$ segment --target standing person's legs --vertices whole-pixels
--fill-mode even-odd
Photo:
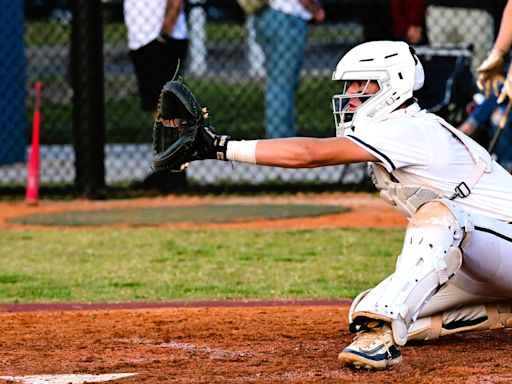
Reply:
[[[136,50],[130,51],[130,55],[134,69],[138,86],[141,108],[145,111],[152,112],[156,111],[160,89],[163,84],[160,84],[160,78],[159,71],[155,71],[155,65],[157,65],[158,58],[162,55],[163,49],[163,45],[155,41],[153,41],[148,44]]]
[[[170,39],[165,45],[165,55],[161,55],[162,62],[162,67],[160,82],[162,83],[159,89],[168,81],[170,81],[175,74],[178,69],[178,74],[183,73],[185,62],[187,56],[188,44],[188,40],[184,40]]]
[[[187,45],[187,40],[171,40],[165,44],[155,41],[150,42],[149,44],[135,51],[130,52],[138,83],[142,109],[151,113],[155,118],[160,92],[163,86],[166,82],[171,80],[176,71],[178,60],[186,57]],[[185,190],[188,185],[185,171],[177,173],[165,172],[152,172],[143,180],[143,188],[156,189],[164,193],[180,191]],[[151,141],[151,129],[148,129],[148,140]],[[148,127],[152,126],[148,121]]]
[[[258,41],[261,45],[265,55],[265,65],[267,73],[265,100],[266,134],[268,138],[296,136],[295,115],[296,93],[299,82],[308,30],[307,23],[301,19],[267,7],[256,19],[256,28]]]

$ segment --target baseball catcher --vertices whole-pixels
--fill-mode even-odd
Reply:
[[[155,166],[178,170],[187,161],[211,158],[290,168],[307,168],[359,162],[369,162],[374,182],[382,197],[409,219],[402,250],[397,259],[395,271],[376,286],[359,294],[353,301],[349,315],[350,330],[355,334],[353,342],[342,350],[338,357],[340,362],[358,368],[385,369],[402,361],[401,347],[411,340],[428,340],[459,332],[512,327],[512,176],[493,160],[484,148],[439,117],[420,108],[413,94],[424,86],[424,69],[413,49],[403,42],[391,41],[376,41],[361,44],[348,51],[337,64],[332,77],[340,91],[331,98],[337,135],[331,138],[289,138],[240,141],[216,134],[189,90],[179,83],[168,83],[162,91],[158,129],[177,129],[178,135],[168,148],[158,147],[155,153]]]

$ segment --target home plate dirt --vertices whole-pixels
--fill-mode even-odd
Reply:
[[[0,379],[8,381],[30,384],[42,384],[46,383],[59,384],[71,384],[94,383],[104,382],[117,379],[137,375],[133,373],[124,373],[119,374],[105,374],[95,375],[87,374],[79,375],[81,374],[57,375],[45,375],[23,376],[0,376]]]
[[[63,305],[43,306],[23,304],[0,305],[0,383],[63,383],[95,382],[124,383],[383,383],[512,383],[512,332],[505,329],[446,337],[436,341],[409,344],[402,349],[403,363],[385,372],[362,371],[342,366],[337,361],[338,352],[352,340],[347,321],[349,306],[347,302],[302,302],[287,302],[201,302],[185,305],[137,303],[122,305]],[[405,227],[405,220],[373,195],[336,194],[324,196],[267,197],[261,201],[300,201],[330,204],[335,202],[352,208],[352,212],[304,220],[294,219],[227,224],[222,227],[242,229],[248,228],[356,227]],[[159,206],[163,204],[203,204],[208,201],[242,201],[246,198],[193,198],[174,197],[169,198],[106,202],[42,202],[39,207],[27,207],[22,204],[0,202],[0,230],[27,230],[26,226],[6,223],[6,218],[37,212],[56,212],[62,210],[118,208],[137,206]]]
[[[282,305],[284,306],[171,308],[113,310],[6,312],[0,315],[1,325],[0,376],[72,375],[138,374],[109,381],[115,383],[461,383],[512,383],[512,331],[500,330],[447,337],[437,341],[411,344],[403,348],[404,363],[386,372],[359,371],[341,366],[337,361],[337,354],[352,338],[347,329],[348,305]],[[14,383],[12,377],[0,381]],[[36,383],[62,383],[56,380]]]

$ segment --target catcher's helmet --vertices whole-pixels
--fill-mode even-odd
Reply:
[[[424,71],[421,63],[411,47],[407,43],[398,41],[374,41],[361,44],[348,51],[338,63],[332,77],[333,80],[342,82],[342,93],[333,96],[332,103],[337,136],[344,136],[346,129],[380,119],[396,109],[404,102],[413,96],[413,92],[421,88],[424,82]],[[356,94],[347,94],[347,89],[352,81],[360,81],[367,83],[374,81],[378,83],[380,89],[377,93],[370,95],[365,95],[365,90]],[[350,99],[354,97],[365,100],[355,111],[350,111],[348,107]]]

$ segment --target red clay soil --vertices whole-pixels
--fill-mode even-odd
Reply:
[[[15,305],[0,305],[0,377],[53,374],[84,374],[137,373],[137,375],[116,380],[112,383],[408,383],[512,383],[512,331],[502,330],[452,336],[435,341],[410,344],[403,348],[403,363],[388,371],[378,372],[360,371],[341,366],[336,359],[338,352],[353,339],[347,328],[348,303],[344,302],[261,302],[223,303],[196,302],[151,304],[147,303],[119,305],[55,305],[51,306]],[[304,220],[292,219],[255,222],[220,226],[233,228],[282,227],[402,227],[406,222],[376,198],[368,195],[338,194],[334,195],[257,198],[258,201],[335,203],[352,207],[351,213]],[[164,198],[106,202],[44,202],[37,207],[27,207],[20,203],[0,203],[0,229],[5,230],[21,230],[27,227],[4,223],[5,218],[27,213],[82,209],[99,209],[170,204],[194,204],[210,202],[255,202],[249,198],[201,198],[168,197]],[[192,228],[187,223],[175,227]],[[1,383],[14,382],[0,379]]]
[[[0,230],[5,229],[40,229],[51,228],[46,226],[12,224],[5,221],[9,218],[28,214],[86,210],[124,209],[140,207],[181,206],[204,204],[264,204],[273,203],[280,204],[293,203],[298,204],[303,203],[325,205],[339,205],[344,207],[351,208],[351,212],[314,217],[273,220],[258,219],[246,222],[228,223],[206,223],[202,224],[192,223],[163,224],[162,227],[182,229],[199,228],[253,229],[262,228],[311,228],[356,227],[361,228],[382,227],[402,227],[406,226],[406,220],[392,207],[388,205],[376,195],[357,193],[331,193],[329,194],[301,194],[286,196],[268,196],[248,197],[226,196],[202,197],[170,196],[154,198],[102,201],[75,200],[71,201],[42,201],[36,206],[29,206],[22,202],[0,202]],[[128,226],[122,224],[108,227],[113,228],[124,228]]]
[[[403,363],[385,372],[359,371],[339,365],[336,358],[341,348],[352,340],[347,330],[347,306],[311,306],[250,307],[217,307],[149,309],[2,313],[1,320],[0,376],[11,376],[53,374],[75,374],[136,373],[138,375],[114,381],[121,383],[394,383],[512,383],[511,359],[512,353],[512,332],[502,331],[485,332],[447,337],[438,341],[412,344],[403,348]]]

